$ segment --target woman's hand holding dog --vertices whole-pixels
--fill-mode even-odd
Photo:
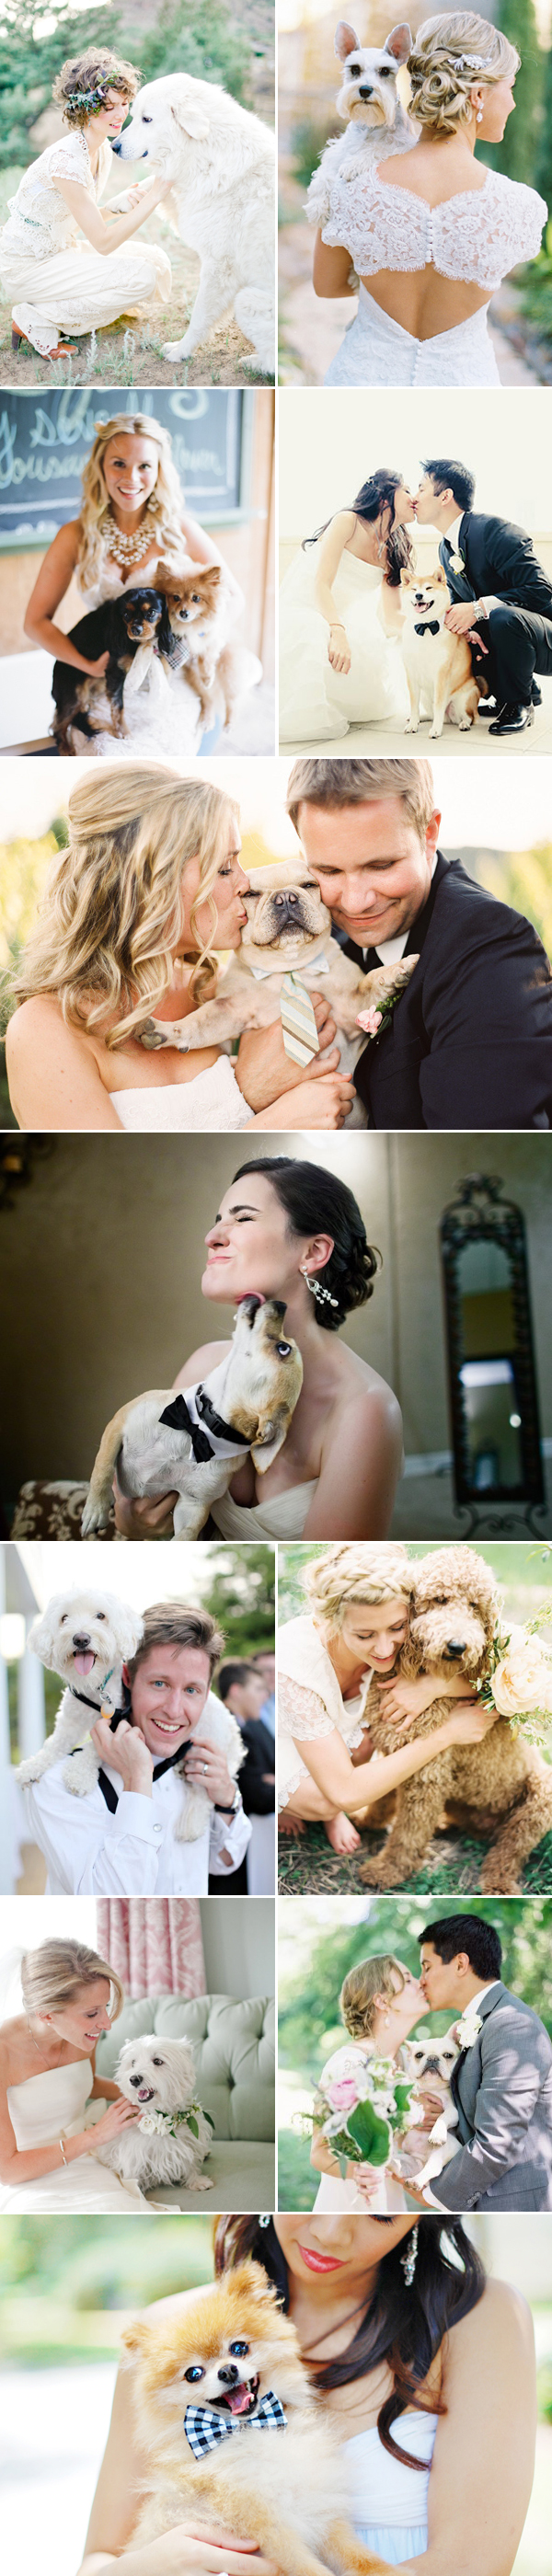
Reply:
[[[102,1762],[120,1774],[124,1789],[140,1793],[152,1798],[153,1758],[139,1729],[123,1719],[114,1734],[105,1718],[99,1718],[91,1730],[91,1739]]]
[[[296,1089],[301,1080],[308,1079],[320,1059],[315,1057],[302,1073],[285,1050],[281,1022],[278,1017],[267,1028],[246,1030],[241,1037],[235,1068],[238,1083],[244,1097],[254,1111],[261,1111],[270,1106],[285,1093]],[[321,1055],[332,1047],[336,1034],[336,1025],[329,1008],[327,999],[313,989],[311,996]],[[338,1067],[339,1057],[335,1049],[324,1065],[324,1071]]]
[[[185,2523],[178,2523],[172,2530],[153,2541],[124,2553],[129,2576],[278,2576],[276,2563],[266,2559],[250,2544],[233,2534],[222,2540],[219,2533],[212,2540],[208,2533],[190,2528]],[[79,2576],[103,2576],[115,2562],[111,2553],[106,2557],[101,2551],[85,2560]]]
[[[131,1499],[124,1496],[115,1474],[113,1486],[115,1523],[119,1533],[127,1539],[146,1539],[149,1535],[173,1537],[172,1518],[178,1495],[174,1490],[154,1500],[150,1498]]]
[[[384,1701],[385,1715],[392,1719],[412,1721],[420,1714],[425,1712],[434,1702],[444,1697],[459,1698],[470,1701],[471,1706],[479,1705],[468,1683],[452,1676],[446,1684],[440,1679],[424,1676],[412,1682],[392,1678],[378,1683],[380,1694]]]
[[[114,2102],[110,2102],[108,2108],[98,2121],[94,2123],[87,2134],[88,2150],[93,2155],[97,2142],[107,2143],[128,2125],[135,2124],[141,2115],[139,2106],[128,2102],[122,2094]]]
[[[497,1721],[496,1708],[485,1706],[478,1698],[464,1704],[464,1708],[448,1720],[440,1731],[448,1740],[451,1745],[462,1745],[481,1742]]]

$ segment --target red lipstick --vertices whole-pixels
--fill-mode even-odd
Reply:
[[[298,2248],[301,2257],[308,2268],[317,2273],[324,2273],[343,2268],[342,2260],[323,2255],[318,2250],[300,2244]]]

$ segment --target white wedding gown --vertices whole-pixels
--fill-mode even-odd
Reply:
[[[0,2187],[0,2213],[25,2214],[29,2211],[62,2215],[69,2211],[99,2214],[150,2214],[147,2203],[136,2184],[124,2185],[110,2169],[102,2166],[91,2152],[35,2180]],[[57,2068],[40,2070],[20,2084],[8,2088],[7,2102],[18,2151],[29,2151],[77,2134],[92,2124],[86,2116],[94,2077],[89,2059],[81,2059]]]
[[[171,267],[166,251],[137,236],[105,254],[89,245],[55,182],[60,177],[83,188],[93,204],[98,205],[114,163],[110,143],[100,146],[97,170],[93,177],[84,132],[77,128],[53,143],[27,169],[9,206],[8,220],[0,232],[0,283],[12,306],[13,321],[40,355],[47,358],[66,333],[79,337],[124,315],[145,323],[156,316],[171,294]],[[109,202],[109,214],[127,210],[127,193]]]
[[[308,219],[319,224],[326,245],[348,249],[358,277],[364,280],[385,271],[403,275],[422,273],[430,263],[442,278],[473,284],[490,297],[519,264],[537,258],[549,208],[534,189],[512,181],[502,173],[487,169],[482,189],[462,190],[433,209],[414,191],[383,178],[380,167],[397,150],[392,133],[345,175],[329,161],[326,184],[324,169],[316,175],[316,193],[307,209]],[[489,331],[486,305],[460,324],[421,342],[380,309],[364,283],[360,285],[358,310],[324,379],[327,385],[385,386],[392,385],[484,387],[501,384]]]
[[[328,658],[329,626],[316,605],[315,590],[320,547],[315,543],[300,551],[284,578],[279,597],[280,655],[280,744],[309,743],[315,750],[320,742],[345,736],[353,724],[387,726],[402,731],[409,715],[407,682],[399,644],[386,635],[380,612],[382,573],[345,548],[331,589],[337,613],[343,620],[352,657],[348,674],[335,672]]]
[[[387,2452],[380,2441],[377,2425],[354,2436],[345,2445],[351,2479],[350,2494],[350,2517],[358,2537],[373,2553],[392,2566],[398,2566],[411,2559],[423,2559],[428,2543],[428,2487],[438,2419],[434,2414],[407,2410],[395,2420],[392,2428],[394,2439],[419,2465],[410,2469]]]

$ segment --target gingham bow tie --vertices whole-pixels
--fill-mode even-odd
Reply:
[[[184,2418],[184,2430],[195,2457],[200,2459],[231,2435],[245,2429],[285,2429],[287,2421],[281,2402],[274,2392],[269,2391],[253,2414],[248,2417],[228,2416],[222,2417],[215,2407],[190,2405],[186,2408]]]
[[[319,1052],[319,1041],[312,1001],[307,988],[300,977],[291,970],[283,978],[280,1004],[284,1047],[286,1054],[302,1067],[308,1064],[312,1056]]]

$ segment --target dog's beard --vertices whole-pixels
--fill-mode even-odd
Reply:
[[[367,102],[357,98],[347,110],[348,121],[361,123],[368,128],[383,126],[392,121],[387,119],[382,100],[373,99]]]

